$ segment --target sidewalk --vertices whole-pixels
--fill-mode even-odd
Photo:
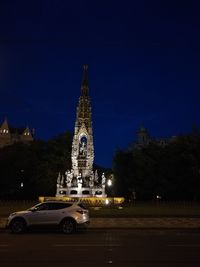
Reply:
[[[108,228],[106,229],[113,228],[119,228],[124,229],[122,228],[137,229],[190,229],[200,229],[200,218],[90,218],[90,223],[89,228],[92,229],[97,229],[104,228],[102,229]],[[0,218],[0,227],[1,229],[5,228],[6,222],[6,218]]]

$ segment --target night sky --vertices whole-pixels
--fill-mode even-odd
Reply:
[[[52,137],[69,130],[73,132],[82,76],[82,64],[89,64],[89,89],[91,99],[95,150],[95,163],[107,167],[111,166],[114,151],[119,148],[124,148],[136,138],[136,132],[141,125],[145,126],[153,137],[167,137],[191,132],[192,125],[200,125],[200,25],[198,1],[136,1],[98,0],[94,1],[80,0],[69,1],[65,0],[33,0],[17,1],[1,0],[0,6],[0,122],[6,117],[12,126],[28,126],[35,129],[36,137],[47,140]]]

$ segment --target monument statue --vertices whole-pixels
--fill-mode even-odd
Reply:
[[[102,180],[101,184],[102,182],[102,187],[105,187],[106,183],[106,178],[103,172],[102,176]]]
[[[96,185],[98,185],[99,181],[98,172],[96,169],[94,179]]]
[[[57,188],[61,187],[60,186],[61,178],[60,171],[57,178]]]
[[[63,186],[64,188],[64,176],[62,174],[61,184],[60,182],[62,188]]]
[[[83,180],[82,179],[81,172],[77,177],[77,183],[79,190],[82,186]]]
[[[72,184],[72,176],[70,171],[68,170],[69,171],[65,172],[66,176],[66,184],[68,188],[70,188]]]
[[[86,154],[86,146],[85,142],[82,142],[80,145],[80,155],[81,155],[85,156]]]

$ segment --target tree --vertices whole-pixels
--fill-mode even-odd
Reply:
[[[195,134],[177,137],[174,141],[163,147],[157,144],[151,144],[141,149],[137,149],[131,146],[124,150],[116,151],[114,158],[114,172],[118,186],[118,193],[122,194],[127,197],[129,197],[131,191],[136,193],[138,199],[155,199],[157,194],[158,195],[165,199],[174,200],[200,200],[200,194],[199,190],[200,182],[200,135],[196,130]]]
[[[39,195],[55,195],[56,187],[56,181],[59,170],[64,172],[67,169],[71,168],[71,133],[64,133],[46,142],[45,141],[37,140],[27,145],[28,144],[17,143],[13,145],[5,147],[0,150],[0,172],[1,176],[0,183],[0,198],[4,198],[14,199],[18,198],[29,199],[38,198]]]

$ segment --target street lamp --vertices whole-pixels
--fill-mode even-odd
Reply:
[[[112,185],[112,180],[110,179],[108,179],[107,182],[108,187],[111,187]]]
[[[113,185],[113,180],[110,178],[108,178],[106,182],[107,187],[107,191],[108,195],[112,195]]]
[[[22,189],[24,186],[24,171],[22,168],[20,171],[21,173],[21,177],[20,188]]]
[[[20,176],[20,182],[19,187],[20,185],[20,198],[24,198],[24,169],[21,169],[20,172],[21,173]]]

